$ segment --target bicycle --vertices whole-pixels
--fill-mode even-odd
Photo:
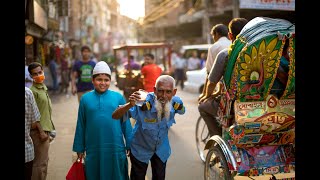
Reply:
[[[208,150],[204,150],[204,148],[207,142],[210,138],[210,136],[208,128],[205,122],[201,116],[200,116],[197,121],[196,126],[195,134],[196,140],[196,145],[198,154],[202,162],[205,163],[206,157]]]

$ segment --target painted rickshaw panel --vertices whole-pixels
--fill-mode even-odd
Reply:
[[[294,25],[284,22],[289,27],[278,31],[271,31],[265,30],[266,34],[259,35],[260,39],[252,36],[250,41],[241,35],[249,32],[241,32],[231,46],[228,55],[228,61],[224,76],[223,88],[224,90],[221,96],[218,112],[219,122],[223,128],[222,141],[226,141],[227,146],[220,142],[219,146],[224,149],[230,145],[232,153],[225,156],[236,161],[237,167],[233,168],[241,176],[256,176],[268,174],[287,173],[295,172],[295,64],[295,40]],[[288,80],[282,96],[278,97],[269,93],[274,83],[280,63],[280,59],[287,39],[289,40],[289,65]],[[215,140],[211,137],[205,148],[213,147]],[[232,163],[229,159],[228,164]]]

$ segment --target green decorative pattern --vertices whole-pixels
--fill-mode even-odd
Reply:
[[[280,99],[294,99],[295,97],[295,39],[294,34],[293,36],[289,38],[289,59],[290,63],[289,64],[288,81],[286,87],[286,88],[283,95]]]
[[[283,49],[287,39],[289,39],[290,62],[288,75],[289,79],[284,93],[281,98],[283,99],[294,98],[295,93],[295,41],[294,37],[295,27],[292,23],[283,19],[276,19],[265,17],[256,17],[246,24],[231,46],[228,55],[228,60],[225,71],[224,78],[224,82],[229,95],[232,100],[238,99],[241,102],[260,101],[265,100],[269,93],[276,77],[277,73],[279,67]]]
[[[265,99],[269,92],[276,76],[276,73],[279,66],[282,52],[282,48],[285,42],[280,40],[277,35],[270,35],[253,43],[251,46],[243,48],[243,49],[235,64],[234,70],[237,75],[232,78],[236,78],[237,84],[235,88],[233,83],[231,85],[231,89],[236,89],[237,95],[241,102],[250,101],[260,101]],[[259,75],[253,79],[249,77],[251,77],[253,73]]]
[[[246,43],[245,39],[239,37],[233,42],[230,49],[229,48],[228,57],[228,62],[225,70],[224,79],[225,83],[227,86],[228,89],[230,86],[231,77],[233,72],[235,62],[237,58],[239,53],[245,45]]]

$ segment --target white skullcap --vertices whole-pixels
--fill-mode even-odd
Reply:
[[[111,71],[108,65],[105,61],[99,61],[95,66],[93,70],[93,74],[91,75],[100,74],[107,74],[111,76]]]

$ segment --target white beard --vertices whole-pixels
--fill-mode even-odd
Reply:
[[[166,102],[163,108],[162,103],[161,105],[160,101],[158,101],[155,97],[155,109],[156,107],[158,121],[161,121],[162,117],[163,112],[164,114],[164,116],[168,122],[168,119],[169,121],[170,115],[171,101]]]

